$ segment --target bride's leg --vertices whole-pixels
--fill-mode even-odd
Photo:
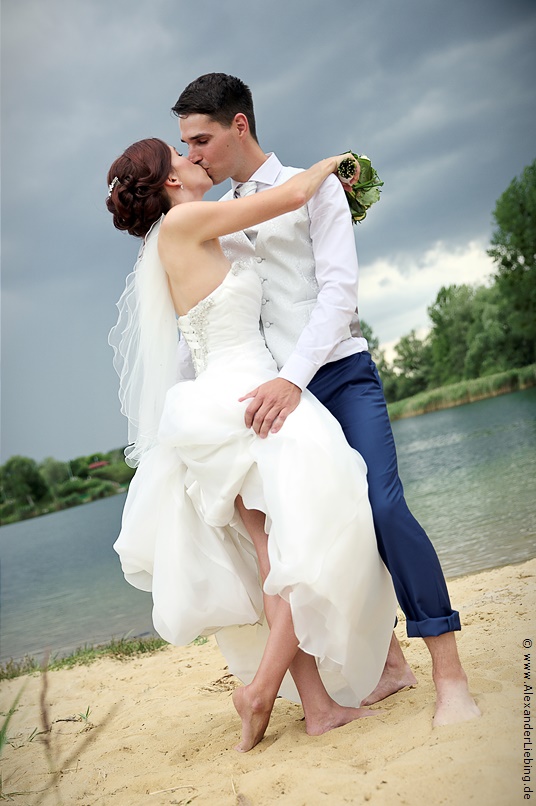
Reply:
[[[342,707],[330,697],[323,684],[314,657],[298,649],[288,667],[296,686],[303,706],[307,733],[311,735],[318,735],[362,717],[375,715],[379,712],[362,708]],[[240,496],[236,500],[237,508],[254,544],[258,556],[261,579],[263,583],[269,573],[270,567],[267,548],[267,536],[264,530],[264,513],[246,509]],[[293,636],[297,644],[289,605],[278,596],[269,596],[263,592],[263,599],[266,618],[271,631],[274,629],[274,620],[282,604],[288,612]],[[277,691],[284,675],[284,671],[277,689]],[[269,723],[267,719],[263,732]]]
[[[304,712],[306,731],[308,735],[320,735],[333,729],[347,724],[357,719],[370,716],[376,716],[382,711],[368,709],[364,707],[352,707],[339,705],[328,693],[321,679],[315,658],[299,649],[289,668],[299,693]]]
[[[233,702],[242,721],[241,742],[234,748],[241,752],[246,752],[260,742],[267,728],[274,703],[284,676],[297,650],[297,641],[294,632],[290,608],[281,598],[280,603],[275,612],[267,642],[260,664],[252,681],[249,685],[236,689],[233,693]]]
[[[235,748],[241,752],[246,752],[260,742],[268,725],[272,709],[283,678],[298,648],[298,644],[294,631],[290,608],[280,597],[269,597],[263,594],[266,618],[270,627],[270,632],[259,667],[251,684],[233,691],[233,702],[242,721],[242,734],[240,743]],[[261,578],[265,579],[269,569],[267,549],[267,537],[264,531],[264,517],[262,513],[245,509],[240,496],[235,502],[255,547],[258,559]]]

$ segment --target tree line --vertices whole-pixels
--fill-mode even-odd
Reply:
[[[38,463],[30,458],[22,456],[13,456],[4,465],[0,466],[0,525],[56,511],[109,496],[125,490],[133,476],[134,470],[126,465],[124,461],[123,449],[116,449],[109,452],[82,456],[65,462],[49,457]]]
[[[425,339],[419,339],[414,330],[397,342],[393,364],[388,363],[371,328],[363,322],[363,329],[381,376],[387,401],[392,403],[425,391],[530,365],[536,363],[536,159],[509,186],[497,201],[494,212],[495,228],[488,253],[493,259],[495,270],[487,286],[453,285],[442,287],[428,311],[432,327]],[[113,451],[80,457],[65,463],[50,457],[39,464],[32,459],[20,456],[11,457],[0,469],[0,524],[7,523],[101,498],[125,489],[135,472],[125,464],[122,448]]]
[[[414,330],[400,339],[395,348],[395,357],[391,365],[387,362],[371,329],[365,325],[364,330],[381,376],[387,401],[391,403],[431,389],[536,363],[536,159],[509,186],[499,198],[493,213],[495,228],[488,253],[494,261],[494,269],[488,285],[451,285],[442,287],[428,310],[432,328],[424,339],[418,338]]]

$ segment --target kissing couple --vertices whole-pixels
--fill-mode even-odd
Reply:
[[[345,154],[324,159],[306,170],[284,167],[274,153],[266,154],[258,143],[251,91],[240,79],[217,72],[199,77],[183,91],[174,107],[187,157],[155,137],[130,145],[109,167],[107,205],[116,227],[144,240],[118,306],[120,318],[110,334],[123,411],[130,425],[126,461],[137,469],[126,500],[120,534],[115,544],[127,582],[152,593],[154,629],[171,644],[184,645],[200,635],[214,634],[231,670],[245,685],[234,690],[233,701],[242,723],[238,751],[246,752],[262,741],[277,695],[302,702],[306,732],[314,736],[375,712],[367,707],[417,682],[393,633],[397,600],[406,616],[408,636],[423,637],[432,656],[436,700],[434,726],[468,720],[479,715],[459,659],[454,632],[460,629],[459,614],[452,609],[443,573],[430,540],[407,507],[397,469],[396,453],[380,379],[360,330],[357,309],[358,265],[350,212],[337,170]],[[202,201],[206,191],[231,177],[231,190],[218,202]]]

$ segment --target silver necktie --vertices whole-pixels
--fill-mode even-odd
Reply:
[[[239,184],[235,187],[234,194],[235,198],[248,196],[257,193],[258,182],[250,180],[249,181]]]
[[[248,196],[253,195],[257,192],[258,184],[256,181],[250,180],[236,186],[234,192],[234,198],[242,198]],[[255,247],[257,232],[255,228],[249,228],[244,230],[244,233],[252,243]]]

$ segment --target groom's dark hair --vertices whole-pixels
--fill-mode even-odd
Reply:
[[[179,117],[195,114],[203,114],[226,127],[230,127],[236,114],[243,113],[247,118],[251,135],[257,141],[256,128],[252,94],[248,86],[238,78],[224,73],[210,73],[198,77],[185,88],[172,108],[172,112]]]

